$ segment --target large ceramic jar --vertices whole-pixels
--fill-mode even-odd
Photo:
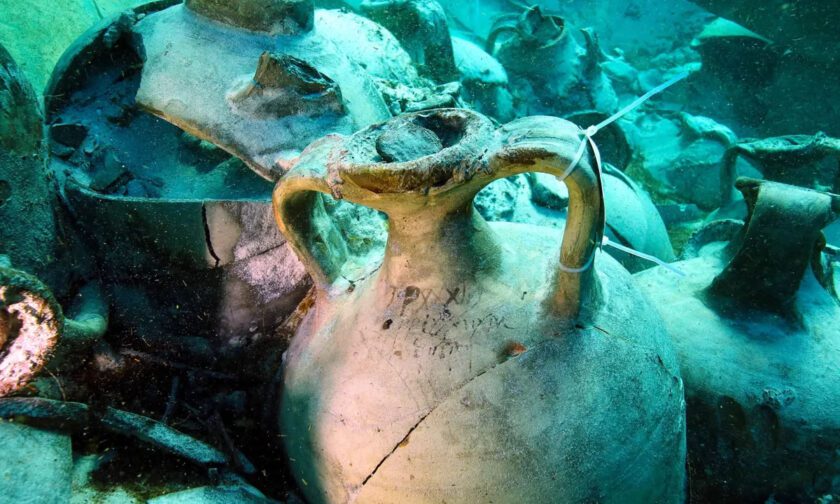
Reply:
[[[779,502],[812,502],[825,495],[840,492],[840,339],[840,306],[823,285],[819,254],[825,243],[821,230],[840,213],[840,197],[789,185],[743,178],[737,184],[748,206],[748,219],[731,242],[709,241],[694,258],[676,264],[687,276],[676,283],[672,274],[660,267],[637,274],[638,282],[659,307],[675,343],[685,381],[688,410],[688,440],[692,495],[702,502],[764,502],[774,497]],[[709,230],[726,228],[726,221],[718,221]]]
[[[477,502],[603,502],[674,503],[683,500],[684,410],[682,383],[670,344],[655,310],[635,289],[627,272],[606,254],[595,254],[603,232],[603,203],[599,177],[587,153],[573,166],[581,140],[576,125],[560,119],[539,116],[518,120],[498,129],[482,115],[464,110],[444,109],[401,116],[348,137],[330,136],[312,144],[274,190],[275,211],[281,229],[315,280],[316,295],[286,354],[280,425],[295,476],[310,503]],[[495,179],[533,170],[563,177],[571,195],[565,233],[529,225],[485,222],[471,207],[476,192]],[[384,260],[366,261],[351,257],[335,224],[324,216],[321,192],[385,212],[390,224]],[[350,281],[361,269],[370,272],[363,280]]]

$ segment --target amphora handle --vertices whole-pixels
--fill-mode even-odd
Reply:
[[[486,156],[488,175],[481,187],[494,180],[521,173],[540,172],[554,175],[568,187],[569,203],[558,267],[555,274],[553,294],[550,300],[552,311],[562,316],[577,317],[582,303],[595,297],[594,254],[604,238],[605,214],[599,156],[590,156],[590,141],[576,125],[563,119],[545,116],[533,116],[512,121],[498,130],[500,148]]]
[[[274,207],[279,227],[306,266],[319,288],[325,289],[333,284],[344,258],[329,252],[330,222],[317,223],[318,202],[313,193],[322,192],[385,212],[388,216],[428,213],[430,220],[471,212],[472,200],[483,187],[498,179],[521,173],[542,172],[558,176],[569,188],[569,208],[557,271],[552,273],[554,282],[550,308],[556,315],[577,317],[582,302],[592,297],[595,291],[593,268],[594,254],[603,237],[604,213],[600,173],[590,161],[588,140],[577,126],[565,120],[551,117],[532,117],[516,120],[498,129],[483,115],[460,109],[438,109],[401,116],[359,132],[350,137],[326,137],[307,148],[293,168],[277,185],[274,192]]]
[[[706,291],[716,300],[733,302],[740,307],[755,308],[778,313],[784,316],[795,316],[793,305],[803,276],[811,262],[816,248],[821,241],[821,230],[840,214],[840,196],[776,182],[741,177],[734,185],[744,196],[748,209],[742,237],[732,258],[722,272],[713,281]]]

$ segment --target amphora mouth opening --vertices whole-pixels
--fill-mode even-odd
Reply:
[[[488,119],[466,110],[451,109],[438,110],[409,114],[369,128],[354,135],[348,140],[346,151],[335,163],[342,179],[351,181],[361,188],[377,193],[427,192],[432,189],[468,181],[477,170],[483,153],[494,140],[493,125]]]

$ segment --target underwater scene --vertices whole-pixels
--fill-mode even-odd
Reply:
[[[840,503],[840,2],[824,0],[0,0],[0,504],[556,504]]]

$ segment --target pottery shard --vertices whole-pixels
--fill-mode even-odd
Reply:
[[[265,52],[261,55],[253,80],[234,93],[231,98],[239,110],[260,117],[279,117],[304,113],[323,113],[328,110],[339,114],[344,113],[341,91],[337,83],[304,60],[285,54],[276,54]]]
[[[389,128],[376,139],[376,151],[385,162],[406,162],[436,153],[443,149],[440,138],[432,131],[412,122],[408,122],[398,128]]]
[[[52,400],[41,398],[0,398],[0,425],[7,419],[21,419],[33,425],[42,426],[47,428],[77,430],[85,428],[94,423],[109,431],[136,439],[169,453],[182,457],[202,466],[225,466],[228,462],[228,457],[223,453],[212,446],[153,419],[138,414],[109,407],[101,411],[92,410],[87,404]],[[0,434],[0,447],[3,440]]]
[[[186,490],[157,497],[147,501],[151,504],[187,504],[202,503],[225,504],[269,504],[277,502],[268,499],[255,488],[242,484],[243,485],[213,487],[205,486]]]
[[[55,430],[80,430],[90,423],[90,414],[88,406],[82,403],[66,402],[34,397],[25,398],[8,398],[0,399],[0,422],[10,421],[12,419],[25,419],[26,423],[39,427]]]
[[[103,426],[109,430],[134,437],[165,451],[181,456],[201,465],[210,466],[226,465],[227,458],[224,454],[207,444],[191,437],[161,423],[144,416],[108,407],[100,419]]]
[[[335,84],[332,80],[305,61],[287,54],[280,54],[276,55],[266,52],[261,55],[254,81],[260,88],[279,88],[292,87],[305,94],[323,93],[335,88]]]
[[[262,32],[290,34],[308,30],[313,27],[314,9],[311,0],[186,0],[186,6],[195,12],[218,21],[250,30]]]

